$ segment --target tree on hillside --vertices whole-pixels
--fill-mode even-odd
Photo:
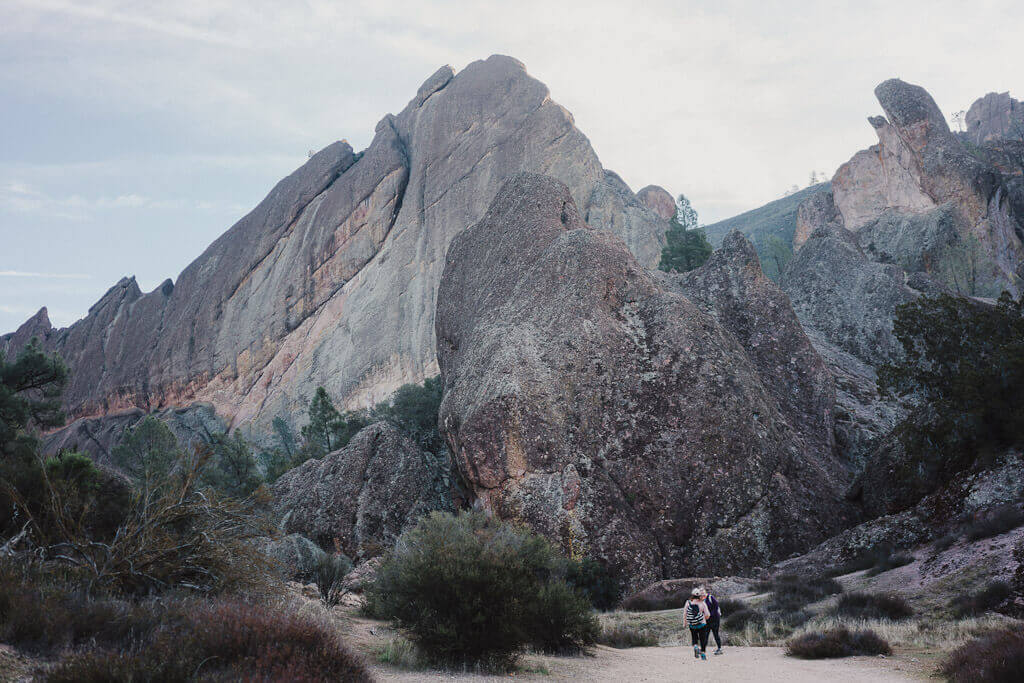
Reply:
[[[392,422],[416,441],[426,451],[437,454],[442,453],[445,448],[445,444],[438,431],[438,412],[442,397],[443,388],[439,377],[428,378],[421,384],[405,384],[398,389],[389,401],[378,404],[372,412],[374,417],[378,417]]]
[[[119,445],[112,450],[111,459],[114,464],[143,488],[150,486],[154,482],[166,480],[167,475],[176,463],[182,459],[183,453],[175,436],[164,422],[153,416],[146,416],[127,432]]]
[[[357,432],[369,423],[367,416],[361,412],[347,411],[343,414],[336,409],[324,387],[319,386],[309,407],[309,423],[301,429],[301,433],[306,443],[305,456],[318,457],[345,446]],[[317,450],[319,454],[309,452],[309,448]]]
[[[43,477],[42,462],[38,452],[39,442],[31,430],[57,426],[64,421],[60,405],[60,396],[67,382],[68,369],[57,355],[50,356],[43,353],[37,339],[33,339],[10,363],[0,351],[0,534],[7,535],[15,530],[14,525],[22,523],[16,510],[15,499],[30,505],[43,495]]]
[[[684,195],[678,195],[676,215],[671,219],[669,228],[666,232],[666,245],[663,249],[658,268],[667,272],[686,272],[702,266],[711,255],[713,249],[698,221],[698,215]]]

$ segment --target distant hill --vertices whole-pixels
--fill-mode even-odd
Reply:
[[[792,242],[795,229],[797,209],[804,200],[820,192],[828,191],[832,188],[829,182],[814,185],[755,209],[705,227],[706,234],[711,242],[716,248],[720,246],[725,235],[733,229],[737,229],[749,238],[757,250],[765,273],[774,280],[778,280],[780,273],[775,259],[769,254],[768,241],[771,236],[778,236],[792,254]],[[783,258],[788,261],[788,255]]]

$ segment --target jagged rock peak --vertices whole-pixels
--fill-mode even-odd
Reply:
[[[697,304],[658,274],[641,266],[617,236],[585,225],[566,185],[549,177],[522,173],[506,180],[483,218],[452,240],[437,296],[438,356],[445,390],[439,418],[441,430],[477,503],[504,518],[521,520],[569,550],[598,556],[627,571],[634,585],[669,576],[748,568],[803,547],[841,523],[845,475],[829,448],[817,448],[831,439],[828,413],[829,379],[818,360],[803,367],[792,351],[789,335],[803,336],[784,295],[761,272],[748,242],[734,237],[695,286]],[[802,418],[776,394],[811,396],[825,410],[812,419]],[[784,330],[759,329],[767,319],[786,320],[792,323]],[[784,365],[789,378],[774,373]]]
[[[1024,141],[1024,103],[1011,97],[1009,92],[998,93],[992,92],[975,101],[967,111],[965,117],[968,138],[977,146],[987,142],[1008,139]]]

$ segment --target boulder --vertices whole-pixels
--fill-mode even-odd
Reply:
[[[831,453],[813,450],[831,436],[805,435],[813,423],[828,425],[827,414],[793,425],[788,419],[827,397],[828,385],[795,387],[793,402],[781,401],[775,390],[774,355],[780,340],[753,332],[757,315],[742,316],[742,296],[752,296],[749,307],[771,309],[785,298],[759,299],[770,288],[740,237],[712,268],[750,272],[703,275],[708,285],[740,286],[744,293],[708,292],[696,304],[659,276],[644,269],[617,236],[586,226],[568,187],[551,177],[522,173],[505,182],[484,217],[452,240],[438,292],[437,327],[438,355],[445,391],[438,421],[477,504],[503,518],[525,522],[568,551],[595,556],[624,571],[634,589],[657,579],[759,566],[822,539],[843,524],[841,493],[847,477]],[[807,382],[825,381],[812,362]],[[736,336],[766,349],[749,351]]]
[[[286,533],[298,533],[315,541],[322,549],[341,551],[358,562],[380,554],[389,548],[404,528],[428,511],[452,509],[446,478],[448,468],[447,459],[423,451],[411,439],[389,423],[377,422],[363,429],[343,448],[318,459],[312,459],[282,475],[272,486],[275,507],[282,516],[282,527]]]
[[[637,199],[656,214],[666,221],[670,221],[675,215],[676,211],[676,205],[675,200],[669,192],[660,186],[654,185],[648,185],[637,192]]]

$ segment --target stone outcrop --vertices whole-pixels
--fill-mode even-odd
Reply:
[[[966,134],[969,140],[979,146],[989,142],[1001,140],[1024,140],[1024,103],[1012,98],[1009,92],[999,93],[992,92],[975,101],[965,114]]]
[[[820,226],[843,226],[842,217],[834,203],[834,196],[832,192],[825,191],[812,195],[800,203],[797,209],[793,245],[794,252],[798,251],[809,238],[813,231]]]
[[[209,443],[213,435],[226,432],[227,424],[218,417],[210,404],[197,403],[185,408],[169,408],[149,413],[136,408],[98,418],[80,418],[59,429],[44,435],[41,449],[44,454],[54,454],[63,450],[72,450],[90,454],[99,464],[112,465],[111,453],[122,441],[126,433],[148,414],[165,423],[185,449],[200,443]]]
[[[598,556],[627,571],[634,588],[660,578],[753,567],[790,554],[841,527],[846,469],[820,446],[830,441],[830,378],[783,304],[785,298],[761,273],[748,242],[738,235],[704,269],[680,282],[669,282],[641,266],[618,237],[586,225],[569,188],[552,178],[524,173],[505,182],[484,218],[452,240],[438,292],[437,342],[445,393],[439,425],[478,504],[507,519],[521,520],[568,549]],[[791,366],[784,363],[786,345],[796,345]],[[760,324],[778,324],[780,329],[758,330]]]
[[[643,264],[653,265],[659,257],[667,221],[601,165],[586,136],[575,127],[571,114],[552,100],[547,89],[512,58],[497,56],[473,63],[457,74],[445,66],[428,79],[403,111],[382,118],[370,146],[358,155],[343,141],[328,146],[276,186],[256,208],[218,239],[175,280],[144,294],[133,279],[121,280],[78,322],[66,329],[52,330],[43,312],[14,334],[0,338],[0,349],[16,350],[34,333],[49,350],[60,352],[73,370],[65,404],[72,418],[209,402],[234,426],[252,424],[254,433],[267,432],[273,416],[301,414],[318,384],[352,408],[383,399],[400,385],[435,374],[434,297],[450,238],[480,217],[505,177],[522,170],[540,171],[565,181],[590,225],[619,233]]]
[[[675,216],[676,208],[675,199],[662,187],[655,185],[648,185],[637,192],[637,199],[664,220],[669,221]]]
[[[286,533],[298,533],[313,540],[321,547],[330,551],[340,550],[354,560],[363,561],[389,548],[404,528],[428,511],[451,509],[446,459],[423,451],[408,437],[388,423],[378,422],[363,429],[343,448],[318,459],[309,460],[281,476],[273,485],[275,505],[283,517],[282,526]]]

